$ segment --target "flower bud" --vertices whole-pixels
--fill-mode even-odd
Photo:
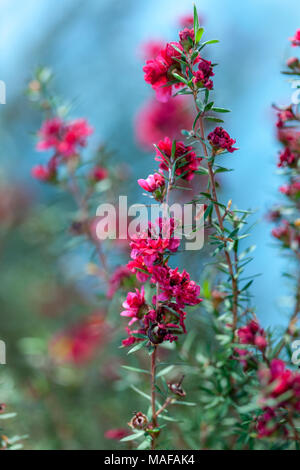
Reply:
[[[146,428],[148,424],[148,420],[146,416],[141,412],[137,412],[128,424],[132,429],[137,429],[141,430]]]

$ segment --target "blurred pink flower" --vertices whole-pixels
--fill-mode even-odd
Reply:
[[[189,98],[182,96],[178,96],[165,103],[162,103],[154,99],[150,100],[141,108],[136,117],[135,122],[135,131],[136,139],[139,145],[146,150],[152,149],[154,143],[163,139],[167,135],[172,139],[180,139],[182,129],[191,129],[193,122],[193,117],[189,103]]]

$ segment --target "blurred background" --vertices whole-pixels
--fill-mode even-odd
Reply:
[[[58,2],[47,0],[0,0],[0,77],[7,85],[7,104],[0,107],[0,189],[1,277],[0,290],[1,312],[0,338],[7,344],[7,366],[0,366],[0,401],[6,402],[18,412],[18,432],[30,435],[25,447],[37,449],[74,448],[112,448],[120,445],[104,437],[106,430],[122,426],[130,419],[125,404],[134,412],[136,406],[127,387],[130,376],[119,371],[119,363],[125,363],[122,350],[118,350],[119,338],[102,341],[93,360],[78,364],[61,364],[57,367],[48,361],[48,343],[84,312],[92,313],[99,308],[96,296],[90,297],[91,286],[82,273],[83,260],[86,256],[85,249],[61,251],[68,201],[62,201],[56,191],[33,180],[30,174],[31,167],[40,161],[40,155],[35,150],[34,132],[40,127],[41,117],[29,103],[24,91],[36,66],[49,66],[54,70],[56,91],[72,103],[72,116],[87,118],[95,130],[90,144],[91,152],[104,142],[114,155],[115,161],[127,164],[131,172],[123,190],[135,202],[145,201],[136,184],[137,178],[146,177],[154,168],[151,151],[144,148],[137,117],[153,93],[143,80],[144,43],[150,40],[165,41],[176,40],[181,17],[192,12],[193,1],[187,0],[65,0]],[[226,128],[237,141],[239,151],[228,157],[230,166],[236,170],[220,180],[224,202],[231,198],[235,207],[257,209],[255,219],[261,222],[253,230],[250,243],[258,246],[249,273],[262,273],[253,285],[252,292],[258,315],[264,325],[283,324],[290,303],[289,286],[280,275],[286,266],[273,246],[265,214],[274,201],[278,201],[277,188],[280,183],[275,164],[278,148],[275,137],[275,117],[271,107],[273,102],[283,104],[289,101],[291,93],[287,79],[279,74],[290,53],[288,39],[299,27],[300,4],[298,0],[248,0],[238,3],[234,0],[201,0],[196,3],[206,31],[206,39],[218,38],[221,43],[210,47],[211,60],[218,63],[215,78],[215,100],[219,106],[232,109],[232,113],[226,116]],[[118,318],[119,307],[112,301],[110,307]],[[111,350],[117,351],[113,360]]]

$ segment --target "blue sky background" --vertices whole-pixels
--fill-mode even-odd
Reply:
[[[59,92],[74,100],[74,116],[87,116],[96,130],[97,136],[117,150],[118,158],[134,165],[134,173],[129,191],[134,190],[137,177],[144,176],[154,167],[150,156],[142,153],[135,146],[133,128],[134,115],[151,91],[143,80],[142,65],[137,54],[140,43],[146,39],[157,38],[172,40],[176,38],[177,20],[180,15],[191,11],[193,2],[188,0],[64,0],[0,0],[0,79],[7,83],[7,105],[0,110],[0,159],[9,174],[39,188],[30,178],[30,167],[39,161],[30,134],[39,124],[37,113],[33,112],[23,94],[24,88],[35,66],[41,64],[53,67]],[[240,2],[233,0],[203,0],[196,2],[200,14],[204,16],[207,39],[218,38],[221,44],[210,47],[213,60],[219,63],[214,80],[218,105],[231,108],[233,112],[227,118],[226,127],[236,139],[240,151],[229,157],[229,166],[236,170],[224,179],[224,198],[233,198],[233,204],[245,209],[250,207],[258,209],[257,217],[262,219],[269,205],[277,199],[276,190],[281,180],[275,173],[275,164],[278,147],[274,134],[274,121],[271,106],[272,102],[286,103],[290,97],[290,89],[286,79],[279,73],[289,55],[294,54],[287,40],[300,26],[300,0],[247,0]],[[289,288],[280,273],[286,268],[286,261],[279,257],[270,237],[270,226],[265,222],[258,225],[250,240],[258,246],[250,272],[263,272],[262,276],[257,279],[253,288],[258,315],[266,325],[285,321],[284,305],[288,305]]]

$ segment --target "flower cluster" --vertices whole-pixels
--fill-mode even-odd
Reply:
[[[138,334],[147,334],[152,344],[158,344],[163,341],[173,341],[177,339],[173,332],[186,332],[184,322],[186,314],[182,309],[189,305],[197,305],[199,301],[200,287],[192,280],[186,270],[181,273],[176,269],[170,268],[167,262],[168,253],[176,253],[181,241],[174,236],[175,224],[174,219],[159,219],[155,226],[149,224],[148,231],[133,237],[130,244],[132,260],[127,265],[130,271],[136,274],[139,281],[143,283],[149,280],[151,285],[156,286],[156,294],[152,297],[151,302],[146,302],[144,286],[134,292],[129,292],[123,306],[125,310],[120,314],[130,318],[129,325],[138,324],[139,328],[133,331],[127,329],[129,337],[123,341],[123,345],[130,345],[142,339],[133,335]]]
[[[210,91],[213,87],[213,81],[209,78],[213,76],[214,76],[213,68],[211,62],[202,58],[201,58],[199,63],[198,66],[198,70],[194,72],[194,76],[193,80],[194,84],[198,87],[202,87],[206,88]]]
[[[261,328],[256,320],[251,320],[247,325],[239,329],[237,333],[238,334],[239,342],[242,344],[247,344],[256,346],[258,349],[263,350],[266,348],[267,344],[266,335],[264,329]]]
[[[38,132],[38,141],[36,149],[41,152],[52,150],[54,154],[46,165],[37,165],[32,170],[32,176],[37,179],[46,182],[54,181],[56,177],[58,165],[68,160],[77,156],[80,149],[86,146],[87,139],[93,132],[93,130],[84,118],[69,121],[65,121],[58,117],[54,117],[54,118],[46,120]]]
[[[155,59],[147,60],[143,70],[145,74],[145,81],[150,84],[155,91],[157,99],[162,102],[166,102],[172,96],[173,86],[170,82],[174,81],[173,73],[176,72],[180,73],[180,63],[178,60],[181,56],[180,51],[183,49],[180,43],[168,43],[160,52]],[[181,84],[176,83],[174,88],[181,88]]]
[[[233,147],[233,146],[236,142],[236,140],[232,139],[228,133],[221,127],[216,127],[212,132],[208,134],[208,140],[211,145],[212,146],[215,153],[216,154],[220,153],[226,150],[231,153],[238,149]]]
[[[293,103],[287,106],[275,107],[277,111],[277,137],[283,147],[279,154],[277,166],[281,168],[281,172],[287,179],[286,183],[279,187],[279,192],[284,195],[289,199],[288,204],[285,203],[271,212],[271,220],[278,225],[272,231],[272,236],[281,242],[282,247],[293,251],[299,254],[300,243],[299,208],[300,186],[299,173],[300,151],[300,134],[299,123],[300,117],[298,111],[298,107]],[[299,59],[292,57],[286,62],[290,70],[289,75],[298,74]],[[291,37],[292,45],[296,46],[299,39],[299,29],[292,39]]]
[[[187,146],[181,141],[172,142],[169,137],[166,137],[157,143],[155,160],[160,163],[159,168],[162,170],[169,172],[170,168],[175,164],[175,175],[188,181],[192,180],[199,166],[201,159],[197,157],[193,147]]]
[[[287,369],[285,363],[279,359],[273,359],[271,362],[269,367],[263,367],[258,373],[262,388],[263,388],[263,394],[261,399],[262,403],[272,400],[275,404],[272,406],[265,406],[264,413],[260,418],[257,426],[259,437],[264,437],[272,434],[278,429],[279,423],[278,415],[282,410],[286,410],[291,416],[296,412],[300,412],[300,374]]]

